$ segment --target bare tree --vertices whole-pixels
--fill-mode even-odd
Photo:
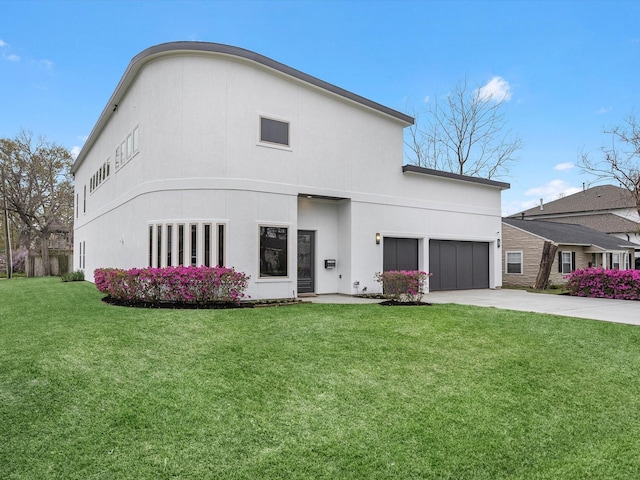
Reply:
[[[603,157],[595,160],[590,157],[588,153],[581,153],[579,157],[579,165],[586,172],[596,176],[600,180],[607,180],[616,182],[628,190],[634,199],[637,211],[640,216],[640,126],[634,114],[629,114],[621,124],[603,132],[611,136],[611,145],[602,147]]]
[[[406,142],[408,163],[423,167],[447,171],[464,175],[491,178],[505,176],[511,164],[516,161],[515,153],[523,146],[521,140],[508,129],[504,108],[505,103],[510,97],[508,91],[502,90],[495,91],[487,86],[469,90],[466,79],[457,85],[453,92],[442,99],[435,98],[424,114],[413,112],[417,122],[409,129]],[[499,82],[507,83],[497,77]]]
[[[60,225],[69,226],[73,215],[73,189],[71,173],[72,157],[64,147],[49,142],[42,138],[34,139],[31,133],[23,131],[13,139],[0,139],[0,162],[3,184],[2,195],[7,207],[20,222],[21,238],[28,250],[38,243],[43,261],[45,275],[50,275],[49,248],[49,240],[54,229]]]

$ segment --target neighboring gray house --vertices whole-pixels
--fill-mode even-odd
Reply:
[[[542,220],[546,221],[580,225],[605,233],[613,235],[636,244],[636,268],[640,268],[640,216],[636,208],[635,202],[628,190],[612,185],[599,185],[582,191],[510,216],[515,219]]]
[[[558,247],[551,269],[550,280],[552,284],[564,283],[564,276],[577,269],[592,267],[602,267],[608,269],[626,269],[633,268],[633,259],[635,244],[611,235],[578,225],[536,220],[524,220],[505,218],[503,222],[502,242],[503,258],[503,286],[533,286],[539,271],[544,244],[547,240]]]

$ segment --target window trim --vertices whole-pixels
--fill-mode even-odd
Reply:
[[[523,257],[524,257],[523,251],[505,251],[505,273],[511,275],[523,275],[524,273]],[[509,254],[519,254],[519,262],[509,262]],[[509,272],[509,264],[514,265],[519,264],[519,272]]]

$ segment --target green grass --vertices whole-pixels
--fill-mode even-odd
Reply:
[[[63,283],[58,278],[0,280],[0,479],[406,479],[640,479],[640,329],[633,326],[465,306],[383,307],[376,305],[312,305],[230,310],[168,310],[132,309],[104,304],[94,286],[85,282]]]

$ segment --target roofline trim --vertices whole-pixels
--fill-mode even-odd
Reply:
[[[402,169],[403,173],[413,173],[452,179],[455,180],[484,185],[498,188],[501,190],[506,190],[511,188],[509,183],[482,178],[463,175],[423,167],[419,167],[414,165],[403,165]]]
[[[407,126],[414,124],[415,119],[410,116],[327,82],[252,51],[230,45],[207,42],[183,41],[177,41],[155,45],[144,50],[133,57],[87,139],[73,165],[72,171],[74,175],[82,163],[86,154],[94,144],[98,134],[104,127],[117,108],[118,104],[141,69],[149,62],[157,57],[192,52],[210,53],[230,56],[253,62],[358,104],[398,120]]]

